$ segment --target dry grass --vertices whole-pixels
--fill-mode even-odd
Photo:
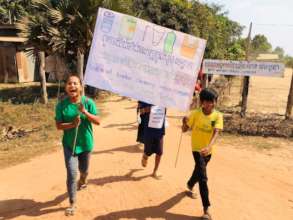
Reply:
[[[284,115],[285,113],[286,107],[290,86],[291,79],[293,70],[287,67],[283,78],[273,77],[250,77],[250,82],[248,98],[248,102],[247,111],[266,114],[276,113],[277,114]],[[233,80],[233,84],[229,94],[225,97],[226,99],[225,106],[236,106],[240,103],[241,99],[241,86],[242,86],[240,77],[235,77]]]
[[[14,129],[35,130],[24,135],[25,136],[11,139],[4,139],[0,140],[0,167],[2,168],[26,161],[30,158],[43,153],[54,151],[59,146],[61,132],[56,131],[54,119],[54,107],[56,103],[56,99],[54,99],[49,101],[48,105],[38,104],[22,104],[16,105],[9,102],[4,103],[0,103],[0,124],[1,132],[5,133],[10,126]]]
[[[29,85],[27,84],[0,84],[0,92],[2,99],[0,102],[0,168],[3,168],[24,162],[34,157],[54,151],[60,147],[61,147],[61,140],[62,132],[57,130],[55,127],[54,113],[57,100],[56,96],[57,90],[57,86],[53,84],[48,87],[48,91],[50,96],[49,103],[46,105],[39,103],[39,86],[33,83]],[[107,114],[103,109],[104,100],[110,95],[106,93],[101,93],[99,99],[96,103],[103,116]],[[6,134],[9,128],[17,131],[21,130],[26,132],[18,137],[7,138]]]
[[[229,145],[234,146],[243,146],[247,149],[254,149],[262,151],[265,151],[278,148],[286,148],[292,146],[293,142],[293,138],[282,138],[270,137],[250,136],[244,136],[225,133],[224,132],[219,140],[219,144]]]

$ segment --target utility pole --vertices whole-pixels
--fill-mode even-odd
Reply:
[[[288,98],[286,111],[285,116],[286,119],[290,119],[292,116],[293,99],[293,69],[292,72],[291,84],[290,88]]]
[[[242,93],[241,111],[240,113],[241,117],[245,117],[247,107],[247,103],[249,87],[249,83],[250,77],[248,76],[244,76],[243,86]],[[252,21],[250,24],[249,31],[246,44],[246,61],[249,61],[250,57],[249,56],[251,40],[251,35],[252,25]]]

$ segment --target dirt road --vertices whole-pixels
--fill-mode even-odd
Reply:
[[[190,137],[187,133],[183,135],[179,160],[176,169],[174,165],[180,134],[180,119],[183,114],[173,111],[168,112],[169,125],[165,139],[164,157],[162,161],[161,172],[164,176],[162,180],[156,180],[149,176],[153,167],[154,157],[150,160],[147,169],[141,169],[140,161],[143,147],[136,145],[136,127],[135,102],[123,99],[114,96],[104,104],[103,108],[108,114],[102,121],[102,125],[95,128],[95,138],[96,146],[92,156],[89,185],[86,190],[78,192],[78,209],[76,215],[70,219],[116,220],[121,219],[160,219],[177,220],[200,219],[201,211],[201,203],[199,198],[194,200],[186,197],[184,192],[187,179],[193,170],[193,161],[190,150]],[[280,142],[280,147],[269,151],[258,151],[245,145],[248,136],[242,141],[237,142],[223,140],[230,137],[223,137],[219,141],[217,149],[208,167],[210,194],[212,205],[212,217],[216,220],[293,220],[293,147]],[[0,170],[0,219],[68,219],[63,213],[68,204],[65,191],[65,172],[63,156],[61,149],[57,152],[37,158],[29,162],[5,169]]]

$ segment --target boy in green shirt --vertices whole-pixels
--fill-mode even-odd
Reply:
[[[214,90],[210,89],[205,89],[200,92],[200,99],[201,107],[194,110],[190,113],[189,117],[184,117],[183,120],[182,131],[185,132],[189,129],[193,130],[191,135],[192,143],[192,149],[195,165],[192,175],[187,183],[188,189],[192,192],[194,186],[198,181],[199,185],[199,188],[203,206],[204,213],[202,217],[204,219],[211,219],[211,216],[209,212],[210,201],[209,200],[209,192],[207,182],[208,178],[207,177],[206,167],[211,157],[213,149],[213,146],[218,135],[219,131],[223,129],[223,118],[222,114],[214,109],[217,99],[218,95]]]

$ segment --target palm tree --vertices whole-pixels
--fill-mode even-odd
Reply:
[[[16,22],[18,18],[27,14],[27,7],[29,6],[30,0],[0,0],[0,23],[7,24],[12,24]]]
[[[96,18],[97,12],[99,7],[103,7],[115,10],[124,12],[130,9],[129,4],[132,2],[129,0],[61,0],[56,2],[53,8],[47,7],[49,13],[48,14],[55,28],[51,28],[51,33],[55,39],[52,43],[52,48],[56,51],[62,51],[66,57],[69,54],[74,54],[77,59],[77,65],[76,69],[81,79],[83,79],[84,65],[84,57],[88,55],[92,40],[93,34]]]
[[[44,66],[44,60],[45,54],[54,54],[64,58],[75,56],[77,61],[76,69],[79,75],[83,80],[84,64],[84,57],[88,55],[92,40],[94,27],[97,13],[99,7],[103,7],[124,12],[129,11],[132,0],[61,0],[57,1],[49,0],[31,0],[34,8],[34,15],[29,15],[17,23],[17,27],[21,30],[21,36],[28,38],[28,43],[32,46],[30,51],[34,54],[38,51],[38,56],[40,63],[40,74],[44,104],[47,103],[46,92]]]
[[[27,38],[27,43],[29,47],[26,49],[29,54],[35,56],[39,62],[39,70],[40,80],[42,91],[42,100],[45,105],[48,101],[46,85],[45,70],[45,53],[50,53],[52,50],[50,46],[51,36],[49,31],[50,27],[50,21],[46,15],[46,11],[42,10],[38,10],[37,13],[33,13],[24,17],[18,22],[16,23],[16,27],[21,31],[19,35],[22,37]],[[34,1],[32,6],[36,7],[37,5]]]

